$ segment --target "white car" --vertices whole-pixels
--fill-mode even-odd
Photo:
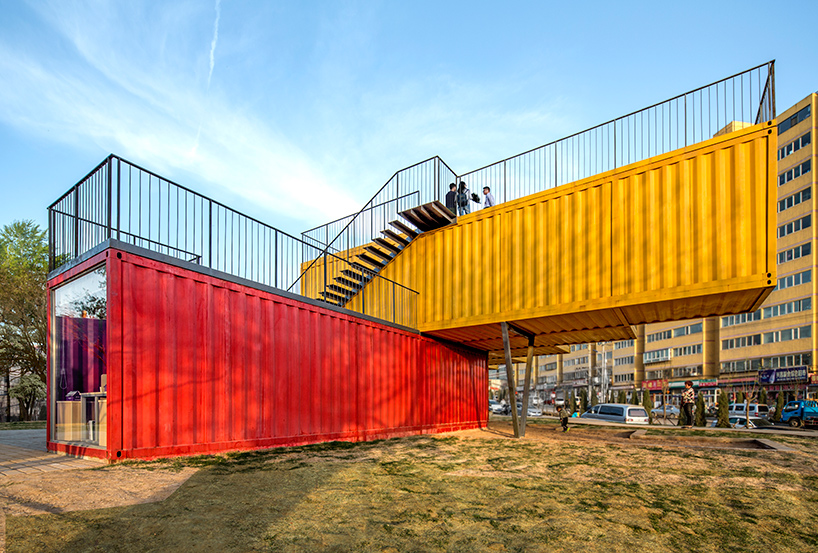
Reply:
[[[749,420],[749,429],[765,429],[776,428],[776,425],[765,418],[751,416]],[[742,416],[740,417],[730,416],[728,420],[732,428],[740,429],[744,429],[746,424],[746,417]],[[710,425],[715,428],[718,422],[717,420]]]

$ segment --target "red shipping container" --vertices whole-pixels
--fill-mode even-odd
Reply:
[[[105,264],[107,283],[107,331],[104,335],[107,379],[107,445],[102,447],[56,439],[53,430],[49,431],[48,449],[54,451],[112,459],[151,458],[306,444],[336,440],[359,441],[485,427],[487,423],[487,354],[431,339],[408,330],[358,316],[270,288],[230,279],[208,270],[194,271],[185,263],[113,241],[111,246],[49,281],[49,291],[99,265]],[[49,344],[49,429],[54,425],[54,348]]]

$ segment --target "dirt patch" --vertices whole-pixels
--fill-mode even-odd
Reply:
[[[0,482],[0,508],[8,515],[21,516],[106,508],[159,501],[166,499],[196,472],[196,468],[185,468],[181,470],[163,469],[146,470],[122,466],[108,466],[99,469],[58,471],[12,478]]]

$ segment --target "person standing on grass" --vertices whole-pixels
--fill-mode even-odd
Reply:
[[[566,403],[564,403],[559,412],[559,416],[562,427],[564,432],[568,432],[568,420],[571,416],[571,412],[568,408]]]
[[[682,428],[691,428],[693,423],[693,407],[695,403],[696,395],[694,390],[692,381],[685,381],[685,389],[682,393],[681,406],[685,416],[685,426]]]

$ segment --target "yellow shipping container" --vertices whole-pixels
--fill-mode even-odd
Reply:
[[[777,133],[772,122],[756,125],[679,150],[458,218],[457,224],[420,235],[379,274],[418,291],[417,326],[423,332],[491,351],[502,349],[499,322],[508,321],[536,334],[540,346],[633,337],[630,325],[729,314],[757,309],[775,285],[775,222]],[[382,300],[389,291],[376,289],[381,284],[372,283],[346,307],[391,320],[393,307]]]

